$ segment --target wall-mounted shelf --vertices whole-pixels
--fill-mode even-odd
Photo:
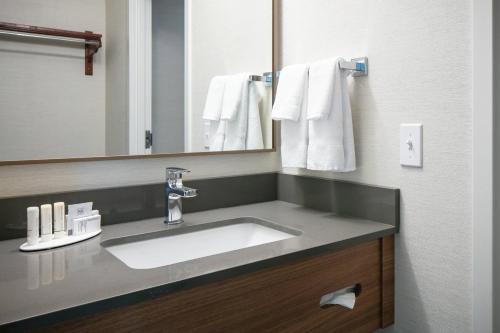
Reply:
[[[0,35],[21,37],[51,40],[69,43],[77,43],[85,45],[85,75],[93,75],[93,57],[102,46],[102,34],[96,34],[90,31],[80,32],[42,27],[19,24],[3,22],[0,22]]]

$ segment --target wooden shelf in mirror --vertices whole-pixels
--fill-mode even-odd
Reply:
[[[0,22],[0,31],[12,32],[11,36],[26,38],[41,38],[63,42],[75,42],[73,41],[81,42],[85,48],[85,75],[93,76],[93,58],[94,56],[102,46],[102,34],[96,34],[90,31],[81,32],[59,29],[50,28],[21,24],[4,22]],[[49,36],[54,38],[42,37],[44,36]]]

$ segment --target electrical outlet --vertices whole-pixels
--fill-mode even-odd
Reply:
[[[423,124],[401,124],[400,131],[400,164],[404,166],[419,167],[423,167]]]

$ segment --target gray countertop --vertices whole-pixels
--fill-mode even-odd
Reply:
[[[396,232],[393,226],[367,220],[335,216],[328,212],[317,211],[281,201],[274,201],[256,204],[191,213],[184,216],[185,223],[175,227],[167,227],[160,218],[103,227],[102,234],[92,239],[63,248],[36,253],[20,253],[17,248],[25,240],[19,239],[0,242],[0,325],[14,328],[21,323],[38,321],[43,324],[103,310],[117,305],[128,304],[164,293],[196,285],[210,280],[205,278],[220,279],[265,267],[263,263],[277,264],[280,259],[287,260],[329,249],[334,249],[368,240],[379,238]],[[244,216],[260,218],[302,231],[302,235],[293,238],[162,267],[146,270],[135,270],[128,267],[101,246],[101,242],[111,239],[201,224]]]

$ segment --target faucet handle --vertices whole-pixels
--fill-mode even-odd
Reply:
[[[186,169],[175,167],[167,167],[166,170],[168,179],[180,179],[184,173],[189,173],[190,171]]]

